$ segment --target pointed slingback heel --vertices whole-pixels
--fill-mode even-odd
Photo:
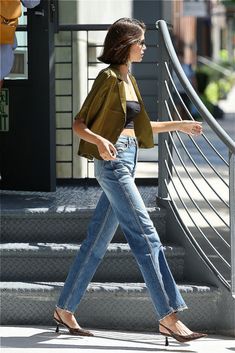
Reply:
[[[80,328],[73,328],[69,327],[66,323],[64,323],[59,314],[57,310],[55,310],[56,314],[58,318],[57,319],[54,315],[54,321],[55,321],[57,326],[56,327],[56,333],[59,333],[59,325],[61,325],[67,328],[68,328],[70,335],[85,336],[94,336],[94,334],[87,330]]]
[[[193,334],[185,335],[181,335],[174,332],[171,329],[160,323],[160,326],[164,327],[168,332],[169,333],[162,333],[160,330],[160,334],[164,335],[165,337],[165,346],[168,346],[169,344],[168,336],[169,337],[171,337],[175,339],[179,342],[183,343],[187,342],[207,336],[207,334],[195,332],[191,333]]]

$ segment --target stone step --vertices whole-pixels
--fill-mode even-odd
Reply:
[[[50,242],[63,243],[65,240],[69,243],[81,243],[84,238],[85,238],[88,225],[94,211],[94,208],[84,208],[84,209],[74,206],[58,206],[58,208],[49,209],[36,207],[34,210],[34,208],[22,209],[2,210],[1,217],[1,242],[27,242]],[[165,238],[165,210],[153,207],[148,207],[147,209],[152,220],[162,240]],[[125,239],[119,227],[114,237],[114,242],[125,242]]]
[[[1,277],[1,281],[16,281],[20,279],[22,281],[64,281],[68,272],[70,265],[74,259],[77,252],[80,248],[79,244],[34,243],[6,243],[1,245],[1,251],[0,249],[2,270]],[[94,281],[105,282],[113,281],[120,282],[141,282],[143,279],[128,244],[118,243],[113,243],[109,245],[107,252],[94,277]],[[183,247],[167,245],[164,248],[169,265],[176,280],[182,280],[183,276],[184,260],[184,251]]]
[[[144,283],[91,283],[82,301],[79,306],[78,317],[79,322],[82,326],[97,329],[103,328],[129,330],[152,330],[157,331],[158,326],[155,312]],[[1,282],[0,286],[2,313],[1,321],[3,325],[52,325],[53,310],[62,287],[62,283],[56,282],[38,282],[34,281],[33,283],[27,282]],[[215,332],[217,324],[219,320],[217,303],[221,294],[217,288],[205,285],[200,285],[181,283],[179,288],[190,310],[184,311],[178,314],[182,320],[194,330]]]

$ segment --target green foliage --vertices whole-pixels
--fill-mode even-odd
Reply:
[[[217,104],[218,101],[220,97],[219,87],[218,82],[212,81],[207,85],[207,86],[204,92],[205,96],[209,102],[213,104]]]
[[[235,75],[226,75],[210,66],[206,65],[199,65],[196,70],[196,75],[198,88],[198,92],[203,95],[209,102],[213,104],[217,104],[219,99],[225,99],[228,93],[231,89],[235,82]],[[220,55],[221,61],[220,59],[219,66],[230,69],[232,72],[232,64],[228,60],[227,50],[221,50]]]
[[[235,5],[235,0],[222,0],[221,3],[222,1],[223,5],[227,6],[234,5]]]
[[[233,70],[233,69],[235,65],[235,49],[234,52],[233,58],[231,61],[229,58],[228,50],[224,49],[221,49],[219,52],[219,56],[220,60],[219,64],[223,67],[228,68],[232,70]]]

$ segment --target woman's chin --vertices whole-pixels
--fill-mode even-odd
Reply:
[[[134,62],[132,63],[136,62],[137,63],[142,61],[143,60],[143,56],[139,57],[137,60],[137,58],[131,62]]]

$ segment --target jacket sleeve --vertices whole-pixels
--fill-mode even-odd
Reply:
[[[108,95],[113,85],[114,81],[113,77],[106,72],[101,72],[97,77],[93,84],[92,88],[88,94],[80,110],[76,116],[75,119],[82,119],[88,127],[89,128],[92,124],[102,106],[107,98]]]

